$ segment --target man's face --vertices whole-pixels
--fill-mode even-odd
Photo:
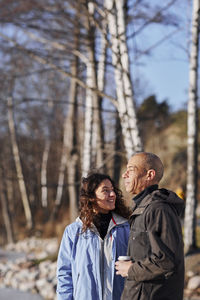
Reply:
[[[143,190],[148,186],[147,177],[147,171],[145,168],[143,155],[136,155],[132,157],[131,158],[127,165],[127,169],[122,175],[122,176],[124,180],[125,188],[127,192],[134,195],[139,193]]]

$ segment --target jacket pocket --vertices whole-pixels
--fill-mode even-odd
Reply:
[[[129,242],[130,240],[132,241],[128,244],[130,245],[129,249],[131,256],[134,260],[139,260],[143,259],[148,256],[148,255],[150,252],[150,247],[149,236],[148,231],[139,231],[132,230],[130,234],[130,237]]]
[[[121,299],[124,300],[134,299],[135,300],[141,300],[140,296],[141,296],[142,287],[142,283],[133,281],[127,278],[125,284]]]
[[[151,283],[142,282],[138,282],[130,280],[127,279],[125,285],[124,290],[122,296],[122,300],[127,300],[131,299],[138,300],[142,300],[151,299],[151,295],[153,286]]]
[[[146,244],[149,240],[148,235],[148,231],[134,231],[133,229],[132,233],[132,237],[134,241],[135,239],[141,246],[145,246]]]

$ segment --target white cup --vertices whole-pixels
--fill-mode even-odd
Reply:
[[[131,259],[131,257],[129,256],[119,256],[118,259],[120,261],[130,261]]]

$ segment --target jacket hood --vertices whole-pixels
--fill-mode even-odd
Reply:
[[[164,189],[159,189],[153,192],[152,195],[152,201],[156,201],[168,203],[176,209],[178,215],[180,216],[183,212],[185,205],[183,199],[181,199],[175,192],[162,188]]]
[[[114,227],[125,223],[129,220],[119,215],[114,212],[112,212],[112,217],[110,223],[108,227],[108,232]],[[92,226],[90,229],[96,233],[99,234],[97,229],[95,225],[93,223]],[[78,222],[81,227],[83,225],[82,221],[79,216],[76,218],[76,222]]]
[[[121,216],[114,212],[112,212],[112,220],[115,225],[123,224],[123,223],[127,222],[127,219]],[[79,216],[76,218],[76,221],[82,224],[82,222]]]

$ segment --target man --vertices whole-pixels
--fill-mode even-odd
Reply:
[[[116,267],[116,274],[126,277],[125,287],[121,299],[124,300],[183,300],[184,276],[184,258],[182,232],[179,216],[184,208],[184,202],[174,192],[164,189],[159,189],[158,185],[163,175],[164,168],[162,162],[155,154],[144,152],[139,152],[132,156],[128,163],[126,172],[122,176],[124,180],[126,191],[134,196],[134,204],[133,213],[130,219],[130,225],[131,227],[128,246],[128,254],[131,258],[131,261],[118,261],[115,263]]]

